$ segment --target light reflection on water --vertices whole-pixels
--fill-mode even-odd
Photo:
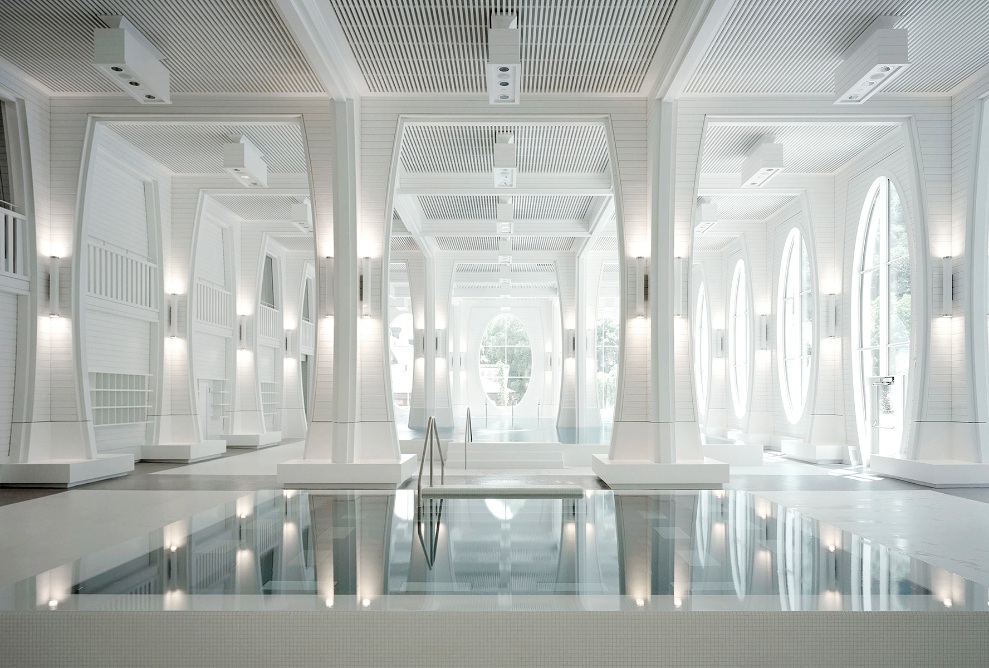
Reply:
[[[744,491],[706,491],[617,496],[608,491],[588,491],[579,498],[454,498],[417,501],[413,489],[392,493],[260,491],[0,590],[0,609],[170,609],[309,606],[338,610],[375,609],[446,609],[471,599],[470,609],[500,609],[522,600],[567,609],[772,610],[986,610],[988,588]]]

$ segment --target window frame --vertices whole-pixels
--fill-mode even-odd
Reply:
[[[796,425],[803,418],[812,393],[816,373],[817,351],[819,346],[818,307],[818,295],[813,247],[810,239],[800,225],[793,225],[787,235],[781,258],[777,291],[777,363],[781,401],[787,418],[791,425]],[[788,364],[792,361],[797,361],[801,370],[800,387],[799,403],[793,402]],[[795,356],[789,356],[788,337],[794,330],[788,329],[792,321],[788,314],[791,310],[800,317],[795,323],[800,354]],[[790,290],[790,281],[796,277],[800,287],[795,293]],[[809,279],[807,285],[802,284],[804,259]],[[804,335],[809,335],[810,353],[806,352]],[[804,318],[808,312],[812,315],[809,322]],[[805,329],[809,324],[809,332]]]
[[[499,408],[508,408],[519,405],[527,396],[534,377],[533,370],[536,354],[532,345],[532,337],[523,320],[511,312],[500,312],[492,316],[487,322],[481,331],[478,348],[477,368],[478,376],[481,386],[481,391],[492,405]],[[481,361],[486,348],[503,349],[507,360],[508,349],[519,349],[528,347],[530,357],[529,370],[528,376],[505,376],[506,386],[510,380],[526,380],[525,389],[514,403],[510,402],[501,404],[492,399],[484,390],[483,385],[485,379],[481,372]],[[513,319],[518,322],[525,336],[526,346],[508,345],[507,338],[507,326],[506,329],[506,339],[504,344],[499,346],[485,345],[487,334],[493,323],[500,318]]]

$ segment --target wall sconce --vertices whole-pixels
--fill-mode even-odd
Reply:
[[[552,351],[546,351],[546,359],[545,363],[547,370],[552,369],[553,355]]]
[[[566,329],[564,332],[564,354],[566,358],[574,358],[576,350],[576,334],[574,329]]]
[[[298,332],[294,329],[285,331],[284,349],[286,357],[294,357],[294,352],[297,348]]]
[[[764,351],[769,350],[769,314],[759,314],[757,323],[758,331],[758,339],[759,349]]]
[[[50,317],[55,318],[60,317],[60,257],[56,256],[51,256],[49,260],[49,290],[50,312]]]
[[[359,296],[361,315],[362,318],[369,318],[370,316],[369,272],[370,257],[365,257],[360,260],[359,271]]]
[[[827,294],[826,300],[825,315],[825,333],[828,338],[836,338],[838,329],[837,299],[835,294]]]
[[[325,317],[332,317],[334,313],[333,285],[334,279],[333,275],[334,271],[334,259],[330,256],[324,257],[323,269],[322,311]]]
[[[438,357],[445,357],[445,353],[447,348],[447,331],[444,329],[437,329],[435,332],[435,351]]]
[[[951,317],[952,313],[953,293],[953,272],[952,259],[949,255],[942,258],[941,268],[942,286],[942,292],[941,313],[943,317]]]
[[[686,301],[684,298],[686,280],[685,271],[686,265],[685,258],[681,257],[675,257],[673,267],[674,272],[673,281],[673,313],[675,317],[684,317],[686,313]]]
[[[635,314],[636,318],[645,318],[646,314],[646,304],[648,301],[648,277],[646,261],[644,257],[640,256],[636,258],[635,267]]]
[[[238,315],[238,341],[240,349],[245,350],[247,347],[247,322],[246,315]]]
[[[170,293],[168,300],[168,332],[169,338],[175,339],[177,336],[178,304],[178,295],[174,293]]]
[[[718,359],[722,359],[725,358],[726,349],[725,342],[725,329],[714,329],[712,336],[712,345],[714,357]]]
[[[424,357],[425,341],[425,331],[422,329],[415,329],[413,338],[414,352],[414,358],[420,358]]]

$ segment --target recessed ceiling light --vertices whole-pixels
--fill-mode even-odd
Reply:
[[[888,16],[880,16],[868,28],[841,56],[842,62],[835,72],[835,104],[861,104],[903,72],[910,64],[908,57],[908,30],[893,28],[900,18]]]
[[[517,93],[519,89],[518,82],[521,76],[521,42],[517,14],[505,12],[496,12],[491,15],[491,26],[487,32],[488,42],[488,56],[486,66],[486,82],[490,104],[517,104],[519,101]],[[499,93],[506,88],[515,92],[504,97]]]
[[[508,87],[510,84],[510,82],[506,81],[499,81],[499,86],[504,87]]]
[[[140,86],[140,83],[137,81],[132,80],[127,83],[132,86]]]
[[[160,62],[165,56],[123,16],[101,16],[101,20],[108,28],[98,28],[94,31],[93,54],[93,64],[107,79],[143,104],[166,104],[170,102],[170,74]]]
[[[155,100],[156,98],[155,96],[151,95],[145,95],[145,98],[149,100]]]
[[[109,69],[114,72],[122,72],[123,70],[124,69],[118,66],[114,66]]]

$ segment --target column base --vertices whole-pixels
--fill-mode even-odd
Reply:
[[[797,439],[783,439],[780,441],[782,454],[789,459],[816,464],[843,463],[848,459],[848,445],[808,443]]]
[[[339,463],[328,460],[310,459],[298,459],[280,463],[278,467],[278,482],[284,487],[290,488],[365,489],[394,489],[418,472],[416,455],[403,454],[396,460],[370,460],[348,463]]]
[[[40,487],[55,488],[69,488],[102,480],[126,475],[134,470],[134,458],[130,455],[99,455],[92,459],[55,459],[24,463],[13,463],[0,466],[0,486]]]
[[[207,440],[199,443],[185,444],[168,444],[146,445],[141,447],[141,461],[162,462],[193,463],[220,457],[226,450],[226,442],[222,440]]]
[[[591,461],[594,473],[612,489],[721,489],[729,479],[729,464],[705,458],[701,461],[693,461],[663,464],[645,460],[612,460],[608,455],[592,455]]]
[[[259,449],[276,445],[280,443],[282,439],[282,435],[280,431],[271,431],[259,434],[229,434],[224,436],[227,448],[244,448]]]
[[[940,460],[911,460],[888,456],[872,455],[869,466],[871,473],[903,480],[934,488],[951,487],[989,487],[989,464],[946,459]]]

